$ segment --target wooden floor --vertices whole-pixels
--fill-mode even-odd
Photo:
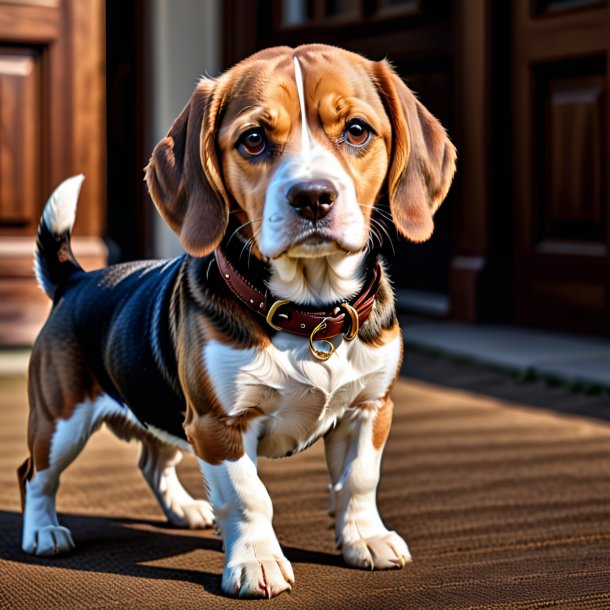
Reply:
[[[605,423],[545,411],[405,379],[395,389],[396,414],[385,456],[379,502],[386,524],[406,537],[416,561],[402,571],[372,573],[345,568],[335,547],[330,520],[325,514],[327,477],[320,443],[293,459],[261,462],[261,472],[275,505],[275,529],[296,574],[294,590],[273,600],[249,603],[247,607],[292,608],[570,608],[610,608],[610,426]],[[61,522],[71,528],[78,548],[70,557],[37,560],[23,554],[19,548],[21,519],[15,469],[25,455],[26,397],[23,377],[0,377],[0,609],[75,608],[235,608],[247,604],[222,597],[219,590],[223,559],[219,541],[211,531],[190,532],[169,528],[137,469],[137,446],[118,441],[105,429],[96,434],[77,461],[64,475],[58,501]],[[202,488],[193,459],[186,459],[180,469],[185,485],[197,496]]]

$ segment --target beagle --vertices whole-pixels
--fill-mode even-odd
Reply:
[[[265,49],[238,64],[216,80],[202,79],[165,138],[157,144],[145,172],[148,189],[159,212],[178,236],[187,254],[174,260],[133,262],[85,273],[69,248],[82,175],[62,182],[47,202],[39,228],[34,266],[39,284],[53,301],[53,309],[33,348],[29,372],[29,457],[19,469],[24,514],[22,546],[25,552],[41,556],[64,554],[75,547],[69,529],[59,524],[54,503],[61,472],[76,458],[91,434],[104,423],[121,438],[141,441],[140,468],[170,523],[198,529],[217,523],[226,549],[221,590],[234,597],[271,597],[291,588],[295,578],[273,530],[271,500],[257,473],[257,457],[288,457],[323,437],[330,479],[331,512],[335,521],[337,542],[348,565],[366,569],[402,568],[411,558],[406,544],[397,533],[386,528],[375,505],[381,458],[392,419],[391,391],[402,359],[402,337],[395,313],[391,285],[379,251],[380,201],[387,200],[397,231],[416,243],[427,239],[433,231],[432,215],[445,197],[455,170],[456,151],[438,121],[425,109],[386,61],[376,62],[328,45]],[[182,486],[174,469],[185,451],[195,453],[211,502],[193,499]]]

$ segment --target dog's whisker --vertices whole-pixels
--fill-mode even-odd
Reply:
[[[246,222],[242,224],[236,229],[233,232],[227,241],[227,246],[228,246],[233,238],[244,228],[254,223],[258,219],[254,219]]]
[[[386,236],[392,250],[395,255],[394,241],[391,236],[389,232],[383,223],[376,219],[371,218],[371,230],[375,232],[378,237],[380,241],[380,246],[384,241],[382,234]]]
[[[215,257],[212,257],[209,264],[208,265],[206,273],[206,280],[209,281],[209,275],[211,267],[215,262],[216,261]]]
[[[252,247],[254,244],[254,237],[250,237],[244,244],[242,248],[240,253],[239,260],[241,260],[242,256],[243,256],[245,251],[251,252]],[[249,264],[249,259],[248,261],[248,266]]]
[[[370,230],[370,237],[377,240],[380,247],[386,242],[386,237],[393,251],[394,249],[393,240],[383,224],[375,219],[371,219]]]
[[[260,228],[256,230],[253,233],[251,240],[252,242],[249,249],[248,254],[248,261],[247,265],[249,269],[252,250],[256,240],[262,231],[262,227],[258,227]]]
[[[392,217],[390,213],[379,206],[368,204],[360,204],[362,208],[363,207],[366,208],[371,209],[376,213],[381,215],[386,219],[391,222],[393,221]]]

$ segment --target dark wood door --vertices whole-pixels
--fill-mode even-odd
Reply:
[[[439,118],[452,137],[453,79],[451,12],[451,3],[437,0],[344,0],[331,2],[324,0],[267,1],[227,0],[224,4],[225,17],[224,54],[227,67],[259,49],[277,45],[295,46],[313,42],[337,45],[375,60],[387,57],[424,104]],[[451,229],[454,193],[451,193],[435,217],[435,232],[430,241],[423,244],[412,244],[403,239],[394,239],[395,254],[391,258],[391,273],[396,286],[444,294],[448,292],[450,260],[454,252]]]
[[[102,0],[13,0],[0,3],[0,345],[26,345],[31,343],[48,310],[49,302],[37,287],[32,274],[32,256],[37,225],[45,199],[60,181],[82,171],[86,176],[79,205],[75,249],[81,261],[90,267],[103,264],[105,250],[100,238],[104,225],[105,200],[104,39],[104,6]]]
[[[610,9],[606,0],[515,0],[513,4],[512,24],[513,52],[513,126],[515,229],[514,233],[515,263],[515,315],[518,322],[583,331],[610,333],[610,154],[610,105],[609,92]]]

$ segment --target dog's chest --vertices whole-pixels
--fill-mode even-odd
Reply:
[[[400,336],[382,347],[368,346],[357,339],[351,343],[338,339],[335,352],[327,362],[319,362],[310,355],[307,339],[279,332],[270,347],[263,350],[253,348],[240,350],[215,342],[206,344],[203,354],[205,365],[215,391],[223,407],[230,416],[239,417],[255,408],[260,414],[255,421],[259,431],[259,454],[274,457],[298,452],[329,430],[348,408],[383,397],[395,375],[400,360],[401,346]]]

